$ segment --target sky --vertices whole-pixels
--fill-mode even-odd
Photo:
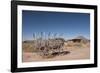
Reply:
[[[76,13],[72,12],[74,13],[68,12],[58,12],[42,11],[35,11],[23,10],[22,13],[22,39],[25,40],[32,40],[33,38],[33,33],[36,33],[45,32],[45,34],[48,34],[50,32],[54,34],[56,33],[59,34],[63,34],[63,36],[66,40],[67,39],[73,38],[79,36],[83,36],[87,38],[91,37],[90,36],[90,14],[86,13]]]

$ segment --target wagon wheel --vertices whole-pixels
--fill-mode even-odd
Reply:
[[[49,58],[53,57],[52,52],[49,51],[52,49],[48,49],[46,48],[43,52],[43,56],[41,56],[45,58]]]

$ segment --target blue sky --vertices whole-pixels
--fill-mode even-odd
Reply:
[[[73,13],[69,12],[71,13],[65,12],[55,12],[39,11],[33,11],[23,10],[22,13],[22,35],[23,40],[29,40],[33,39],[33,35],[34,31],[36,33],[42,32],[49,33],[49,32],[56,33],[60,34],[63,33],[63,37],[65,37],[67,39],[76,37],[81,35],[87,37],[85,38],[89,38],[90,36],[90,14],[86,13]]]

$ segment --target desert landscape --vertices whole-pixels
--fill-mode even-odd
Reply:
[[[30,62],[45,61],[53,61],[68,60],[76,60],[89,59],[90,57],[90,40],[86,38],[83,36],[78,36],[72,39],[64,40],[66,39],[59,37],[61,38],[56,37],[52,39],[49,38],[45,40],[43,40],[43,38],[36,39],[32,40],[27,40],[22,42],[22,51],[23,49],[22,56],[22,61],[25,62]]]
[[[52,61],[70,60],[77,60],[90,59],[90,40],[91,42],[90,35],[90,15],[89,13],[85,13],[67,12],[45,11],[23,10],[22,13],[22,62],[35,62]]]

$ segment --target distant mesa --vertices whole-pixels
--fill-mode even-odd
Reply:
[[[81,42],[86,43],[90,41],[90,40],[86,38],[83,36],[79,36],[73,39],[67,40],[68,43],[70,41],[75,42]]]
[[[90,40],[83,36],[78,36],[72,39],[70,39],[66,41],[65,40],[64,38],[56,38],[52,40],[62,40],[64,42],[70,42],[68,41],[75,42],[82,42],[86,43],[90,41]],[[36,41],[34,40],[27,40],[23,41],[23,43],[34,43]],[[48,39],[51,40],[53,39]],[[39,38],[38,40],[40,40]]]
[[[86,40],[89,40],[83,36],[79,36],[73,39],[77,39]]]
[[[32,40],[27,40],[23,41],[23,43],[34,43],[34,41]]]

